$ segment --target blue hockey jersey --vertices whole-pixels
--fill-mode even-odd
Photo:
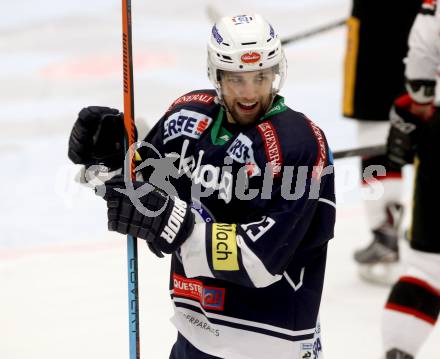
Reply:
[[[281,95],[276,97],[270,110],[253,126],[232,129],[226,123],[226,115],[213,90],[200,90],[186,94],[175,101],[144,140],[150,144],[139,149],[140,156],[151,164],[142,170],[145,177],[157,186],[191,204],[199,219],[191,236],[172,257],[170,281],[170,292],[175,311],[172,321],[180,333],[201,351],[223,358],[241,359],[275,358],[279,359],[318,358],[320,350],[318,315],[325,271],[327,243],[333,236],[335,217],[334,177],[331,154],[322,130],[305,116],[287,107]]]

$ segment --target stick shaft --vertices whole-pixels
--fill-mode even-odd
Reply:
[[[131,17],[131,0],[122,0],[123,41],[123,78],[124,100],[124,125],[127,137],[127,144],[131,152],[132,150],[131,146],[135,141],[134,105],[134,95],[133,72],[132,44]],[[130,177],[134,179],[134,161],[132,161],[130,168]],[[133,158],[132,153],[129,158]]]
[[[138,291],[138,268],[137,239],[127,234],[127,254],[128,276],[128,298],[129,320],[129,359],[140,359],[140,347],[139,324],[139,314]]]
[[[135,179],[134,170],[134,157],[132,145],[135,141],[134,104],[133,67],[132,48],[132,32],[131,27],[132,23],[131,10],[131,0],[122,0],[122,9],[123,39],[122,43],[123,47],[123,86],[124,108],[124,124],[126,135],[126,150],[130,151],[129,157],[131,161],[129,165],[129,178]],[[139,313],[138,290],[138,266],[137,239],[131,235],[127,235],[127,256],[128,278],[128,298],[129,320],[129,354],[130,359],[140,359]]]
[[[319,34],[336,28],[342,26],[346,24],[347,20],[346,18],[337,20],[310,30],[309,30],[281,39],[281,43],[284,45],[291,43],[310,37],[312,37]],[[206,8],[207,15],[211,22],[215,23],[218,19],[222,17],[222,15],[213,5],[208,5]]]
[[[333,157],[334,159],[338,159],[358,156],[363,157],[369,157],[373,156],[384,155],[386,152],[386,146],[384,145],[377,145],[375,146],[369,146],[351,149],[345,150],[337,151],[333,153]]]

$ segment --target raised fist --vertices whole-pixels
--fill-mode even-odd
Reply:
[[[95,106],[89,106],[81,110],[71,132],[69,140],[68,157],[76,164],[83,164],[87,166],[101,164],[112,170],[122,167],[125,155],[124,146],[124,140],[125,136],[123,120],[123,114],[114,108]]]

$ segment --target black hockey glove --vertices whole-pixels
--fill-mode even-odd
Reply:
[[[128,234],[146,240],[152,252],[161,257],[163,253],[171,253],[177,250],[192,233],[194,226],[194,216],[188,204],[176,197],[172,198],[149,183],[134,181],[132,191],[137,190],[135,195],[133,191],[132,199],[128,194],[119,192],[118,189],[126,190],[126,185],[122,175],[118,175],[101,186],[97,188],[97,194],[102,196],[107,201],[108,213],[108,229],[123,234]]]
[[[69,140],[68,157],[76,164],[83,164],[87,166],[101,164],[109,168],[110,171],[120,168],[123,164],[125,154],[124,147],[124,134],[123,115],[118,110],[106,107],[90,106],[81,110],[71,132]]]
[[[390,113],[390,122],[391,126],[387,141],[387,155],[392,166],[400,169],[404,164],[413,163],[415,152],[418,144],[420,133],[425,124],[425,119],[428,117],[426,111],[419,113],[415,113],[414,106],[424,106],[429,111],[431,105],[416,105],[408,95],[403,95],[395,100]]]

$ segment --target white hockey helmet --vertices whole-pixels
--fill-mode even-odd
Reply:
[[[211,35],[208,44],[208,58],[207,62],[208,72],[208,76],[217,91],[219,97],[222,98],[220,85],[219,70],[238,72],[256,71],[262,69],[275,68],[277,76],[273,83],[272,90],[274,95],[280,90],[284,82],[286,74],[286,61],[279,37],[275,32],[271,25],[259,14],[252,15],[241,15],[224,17],[218,20],[212,28]]]

